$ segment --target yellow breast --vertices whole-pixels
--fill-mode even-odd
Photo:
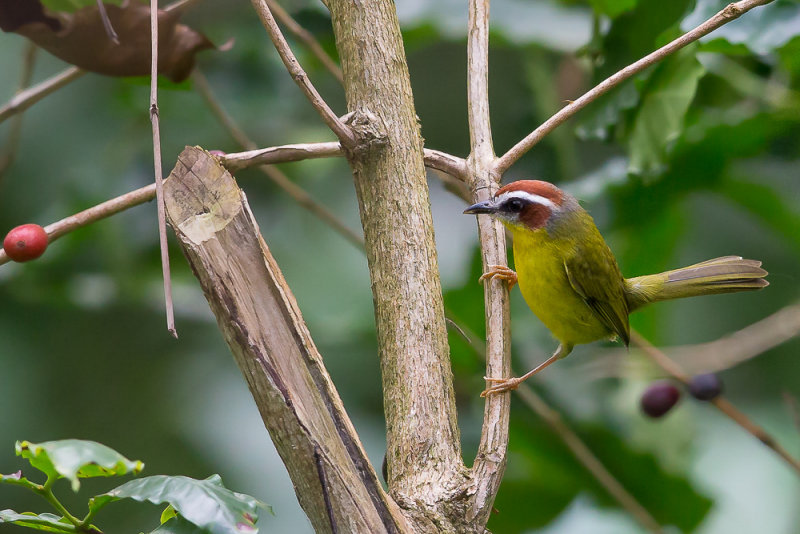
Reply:
[[[565,255],[572,252],[572,244],[566,240],[555,240],[548,237],[545,229],[531,230],[512,227],[514,263],[520,289],[528,306],[560,342],[572,345],[591,342],[600,339],[611,337],[612,333],[599,319],[573,288],[568,280],[564,264]]]

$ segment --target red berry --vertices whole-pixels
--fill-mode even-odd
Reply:
[[[45,231],[41,226],[34,224],[25,224],[12,229],[6,236],[3,242],[3,248],[8,257],[17,262],[23,262],[32,260],[37,258],[43,254],[48,244],[48,237]]]
[[[722,393],[723,387],[722,382],[716,374],[710,373],[708,374],[702,374],[693,376],[689,382],[688,388],[691,395],[700,400],[708,401],[714,399]]]
[[[680,390],[673,384],[669,382],[663,381],[651,384],[642,395],[640,402],[642,411],[650,417],[657,418],[662,416],[668,412],[678,401],[680,397]]]

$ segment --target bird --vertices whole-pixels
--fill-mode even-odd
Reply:
[[[504,279],[510,288],[517,283],[528,306],[560,343],[550,358],[522,376],[509,378],[484,377],[491,385],[480,396],[492,395],[516,389],[521,383],[555,362],[569,355],[575,346],[605,339],[619,339],[627,346],[630,341],[629,314],[650,303],[679,298],[760,289],[767,286],[767,271],[761,268],[761,262],[736,256],[724,256],[685,267],[656,274],[627,278],[622,275],[616,260],[589,213],[580,205],[575,197],[552,184],[541,180],[518,180],[500,188],[491,199],[476,203],[464,210],[465,214],[485,214],[501,221],[511,232],[515,271],[503,265],[490,265],[479,280]]]

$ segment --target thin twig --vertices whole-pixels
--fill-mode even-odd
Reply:
[[[617,479],[610,473],[602,462],[569,426],[564,421],[560,413],[552,408],[526,384],[522,384],[517,390],[518,394],[526,404],[546,422],[561,438],[575,457],[594,477],[622,507],[626,510],[644,527],[649,531],[655,533],[663,532],[661,526],[655,519]]]
[[[587,445],[564,420],[560,413],[546,403],[527,383],[523,383],[516,391],[528,407],[546,422],[557,436],[563,440],[578,462],[582,464],[606,491],[643,526],[653,533],[662,533],[661,526],[652,516],[636,499],[615,477],[596,456]],[[448,310],[448,319],[458,330],[467,341],[470,347],[482,360],[486,361],[486,347],[474,332],[468,327],[452,317]],[[512,368],[512,375],[520,376],[514,372]]]
[[[722,412],[772,450],[790,465],[800,475],[800,461],[794,458],[766,431],[754,423],[722,396],[709,401]],[[639,347],[659,366],[676,379],[688,385],[690,377],[678,364],[635,331],[631,330],[631,340],[633,344]]]
[[[307,192],[293,182],[280,170],[273,166],[267,165],[259,165],[258,169],[269,177],[274,183],[288,194],[299,204],[322,220],[326,222],[337,232],[361,250],[365,249],[363,238],[348,227],[334,214],[324,206],[315,201]],[[222,106],[214,94],[206,78],[199,70],[195,69],[193,76],[194,85],[206,102],[215,117],[228,131],[231,136],[243,149],[252,150],[257,146],[236,123]],[[338,143],[333,143],[339,150]]]
[[[116,44],[120,44],[120,42],[117,34],[113,27],[104,4],[102,0],[97,0],[97,5],[100,16],[105,30],[110,40]]]
[[[221,163],[232,173],[249,167],[280,162],[299,161],[309,159],[344,156],[339,141],[332,142],[294,144],[251,150],[239,153],[230,153],[220,156]]]
[[[19,143],[21,135],[23,114],[20,113],[13,117],[9,129],[8,138],[4,148],[0,157],[0,181],[2,181],[3,174],[12,164],[15,159],[19,147]],[[38,48],[33,42],[29,42],[25,48],[17,94],[23,92],[30,84],[34,68],[36,53]]]
[[[470,154],[467,160],[468,180],[474,201],[486,200],[499,188],[497,177],[491,174],[495,159],[490,124],[488,86],[489,0],[469,0],[467,89],[468,93],[468,121],[470,132]],[[510,395],[495,395],[486,397],[479,449],[472,468],[473,482],[470,491],[473,496],[466,519],[485,525],[505,471],[509,433]],[[510,314],[508,286],[498,280],[485,285],[486,325],[487,338],[486,377],[510,376]],[[490,264],[506,264],[505,234],[501,223],[486,216],[478,216],[478,229],[484,267]]]
[[[165,211],[164,204],[163,181],[160,140],[159,113],[157,98],[158,90],[158,0],[151,0],[150,5],[151,35],[151,71],[150,116],[152,128],[155,180],[157,201],[157,209],[162,269],[164,287],[167,327],[171,335],[176,338],[178,337],[175,326],[170,273]]]
[[[671,54],[706,35],[725,24],[736,19],[753,8],[767,4],[774,0],[743,0],[729,5],[712,17],[692,30],[639,60],[617,72],[593,88],[576,100],[572,101],[522,140],[515,145],[495,162],[494,169],[498,175],[502,175],[512,165],[549,133],[587,105],[632,76],[640,72]]]
[[[58,74],[16,95],[0,109],[0,123],[16,113],[22,112],[46,96],[52,93],[73,81],[87,72],[77,67],[71,67]]]
[[[341,69],[325,51],[313,35],[295,21],[288,12],[281,7],[275,0],[266,0],[269,7],[279,21],[285,26],[299,39],[307,46],[312,53],[337,80],[343,85],[343,75]]]
[[[155,198],[155,184],[149,185],[114,198],[53,223],[44,228],[48,236],[48,242],[51,243],[62,236],[78,228],[83,227]],[[10,261],[4,250],[0,248],[0,266]]]
[[[252,3],[258,14],[282,60],[292,77],[324,121],[344,146],[351,147],[355,146],[357,139],[351,128],[343,123],[322,98],[295,57],[280,30],[271,12],[266,0],[252,0]]]

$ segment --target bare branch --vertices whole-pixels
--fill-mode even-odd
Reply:
[[[708,34],[723,25],[736,19],[753,8],[767,4],[774,0],[743,0],[731,4],[697,27],[671,42],[614,74],[577,99],[571,102],[510,149],[494,163],[494,171],[499,175],[504,174],[510,167],[543,138],[553,130],[587,105],[632,76],[640,72],[678,50]]]
[[[120,196],[114,198],[53,223],[44,228],[51,243],[60,237],[76,229],[87,225],[148,201],[155,197],[155,183]],[[4,250],[0,248],[0,265],[7,263],[9,259]]]
[[[252,0],[253,5],[260,17],[283,62],[292,77],[324,121],[344,146],[353,147],[356,143],[356,137],[351,128],[343,123],[322,98],[310,81],[306,73],[300,65],[282,34],[271,12],[266,0]]]
[[[279,21],[283,24],[299,39],[305,44],[314,55],[333,76],[338,80],[340,84],[343,83],[343,77],[341,69],[329,55],[325,51],[311,33],[306,30],[295,21],[288,12],[281,7],[275,0],[266,0],[271,10]]]
[[[229,153],[219,157],[224,166],[233,172],[258,165],[279,163],[331,157],[340,157],[344,155],[339,142],[322,142],[318,143],[291,144],[252,150],[239,153]],[[436,150],[424,149],[424,160],[427,167],[442,171],[463,182],[466,171],[466,165],[464,160],[455,156]]]
[[[722,396],[720,396],[710,401],[717,408],[745,430],[771,449],[800,475],[800,461],[794,458],[765,430],[754,423]],[[651,344],[637,332],[631,330],[631,340],[633,344],[639,347],[658,365],[674,378],[688,385],[690,377],[678,364],[667,356],[660,350]]]
[[[475,202],[490,198],[499,186],[497,178],[492,172],[495,159],[490,123],[488,89],[489,0],[469,0],[469,23],[467,49],[468,57],[467,83],[468,87],[468,120],[470,132],[471,151],[467,161],[469,172],[468,182]],[[467,519],[483,525],[487,522],[505,469],[508,440],[510,395],[494,395],[486,398],[480,444],[472,470],[472,482],[469,492],[471,496]],[[508,288],[503,282],[494,281],[485,285],[486,328],[487,338],[486,376],[510,376],[510,314]],[[501,223],[486,216],[478,216],[478,229],[484,268],[491,264],[503,265],[507,262],[505,232]]]
[[[12,115],[16,113],[22,112],[48,95],[65,86],[86,73],[87,72],[77,67],[71,67],[58,74],[16,95],[0,109],[0,122],[2,122]]]
[[[0,156],[0,183],[6,170],[11,166],[15,159],[19,146],[22,128],[22,120],[23,116],[20,112],[13,119],[10,125],[8,138]],[[32,42],[28,42],[23,55],[22,67],[20,77],[17,94],[21,93],[30,85],[38,47]]]
[[[157,104],[158,84],[158,0],[151,0],[150,4],[151,36],[151,86],[149,111],[152,127],[155,181],[156,189],[158,225],[163,281],[165,298],[166,318],[168,330],[173,337],[178,338],[175,326],[169,263],[169,258],[163,195],[163,182],[158,103]]]
[[[232,172],[258,165],[331,157],[338,157],[343,156],[340,142],[328,142],[284,145],[253,150],[240,153],[230,153],[220,157],[222,164]]]

